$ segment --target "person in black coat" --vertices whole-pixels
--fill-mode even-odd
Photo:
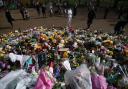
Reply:
[[[124,7],[122,5],[119,9],[118,14],[119,12],[118,17],[119,20],[123,14],[124,10],[123,12]]]
[[[114,28],[114,34],[118,34],[116,35],[123,33],[124,26],[125,27],[128,23],[128,13],[126,14],[124,14],[126,15],[121,17],[124,19],[120,19],[116,24]]]
[[[75,3],[75,6],[73,8],[73,16],[76,16],[77,14],[77,3]]]
[[[13,22],[11,22],[15,20],[13,19],[9,10],[6,10],[5,15],[7,20],[11,25],[13,28]]]
[[[104,19],[106,19],[108,15],[109,11],[109,7],[105,7],[104,12]]]
[[[36,9],[39,16],[40,16],[40,3],[38,2],[36,2]]]
[[[25,19],[25,15],[24,14],[25,8],[24,7],[20,7],[20,12],[22,16],[23,19]]]
[[[46,7],[44,3],[42,6],[42,11],[43,17],[46,17]]]
[[[95,10],[90,10],[88,14],[87,27],[86,29],[89,29],[91,25],[92,24],[94,19],[96,16],[95,12],[93,11]]]

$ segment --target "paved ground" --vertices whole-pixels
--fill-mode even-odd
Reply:
[[[19,12],[19,10],[15,10],[11,11],[12,15],[15,18],[13,19],[17,19],[13,22],[14,24],[14,28],[12,29],[10,28],[10,24],[5,21],[3,22],[5,23],[0,23],[1,24],[3,24],[0,27],[0,33],[4,33],[16,30],[17,29],[25,30],[26,29],[32,28],[36,26],[40,26],[42,25],[46,27],[52,27],[53,25],[58,26],[66,26],[67,20],[67,18],[63,16],[55,16],[51,17],[47,16],[47,18],[43,18],[42,16],[38,16],[35,10],[36,9],[29,9],[30,14],[31,18],[30,20],[26,21],[27,20],[22,20],[22,18]],[[103,18],[103,11],[101,10],[100,9],[97,13],[97,17],[94,21],[93,25],[91,26],[91,30],[97,29],[95,30],[101,30],[101,29],[106,32],[113,32],[113,29],[115,24],[117,20],[117,15],[111,12],[109,14],[108,19],[105,20],[101,18]],[[78,13],[76,17],[73,18],[72,24],[74,28],[78,28],[81,27],[86,28],[87,14],[87,9],[78,9]],[[126,30],[128,30],[128,26],[127,25]]]

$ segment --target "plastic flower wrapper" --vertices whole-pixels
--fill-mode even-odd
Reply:
[[[8,70],[6,71],[10,70],[10,65],[8,63],[1,61],[0,62],[0,68],[2,72],[6,70]]]
[[[52,73],[49,72],[49,69],[47,65],[46,67],[45,67],[42,69],[41,70],[37,81],[36,85],[34,89],[41,89],[39,88],[44,89],[52,89],[54,85],[55,81],[53,80],[55,80],[52,74]]]
[[[108,83],[107,85],[106,79],[103,75],[93,74],[91,78],[92,78],[92,85],[93,87],[91,88],[96,89],[107,89]]]
[[[108,86],[108,88],[106,89],[118,89],[116,87],[112,86]]]
[[[119,66],[119,68],[123,75],[122,79],[118,82],[120,87],[125,88],[123,89],[127,89],[128,87],[128,74],[126,68],[126,66],[122,67],[123,66]]]
[[[38,74],[35,69],[35,66],[31,66],[32,68],[31,67],[32,73],[31,72],[32,76],[36,77],[37,78],[38,78]]]
[[[62,59],[63,61],[62,63],[64,67],[66,70],[71,70],[71,68],[70,63],[68,58],[64,58]]]
[[[91,77],[89,69],[88,69],[86,64],[81,64],[80,67],[76,68],[75,70],[67,71],[64,76],[65,80],[66,87],[67,86],[72,88],[70,89],[92,89]]]
[[[88,59],[88,61],[89,59],[91,63],[95,64],[97,60],[97,56],[96,55],[92,53],[88,53],[87,57]]]
[[[49,69],[50,73],[52,73],[53,75],[54,71],[53,73],[54,67],[54,62],[52,60],[49,65]]]

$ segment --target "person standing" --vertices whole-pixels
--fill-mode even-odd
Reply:
[[[70,7],[68,10],[68,27],[71,27],[72,17],[72,9]]]
[[[116,35],[123,33],[124,26],[125,27],[128,23],[128,14],[127,13],[123,16],[121,16],[121,18],[116,24],[114,28],[114,34],[118,34]]]
[[[106,19],[109,11],[109,7],[105,7],[104,14],[104,19]]]
[[[25,19],[24,14],[25,8],[24,7],[20,7],[20,12],[22,16],[23,19]]]
[[[118,19],[120,19],[123,14],[123,11],[124,7],[122,6],[120,6],[119,10]]]
[[[61,3],[59,1],[57,4],[57,11],[60,16],[61,14]]]
[[[36,2],[36,9],[39,16],[40,16],[40,3],[38,2]]]
[[[77,14],[77,4],[76,2],[73,8],[73,16],[76,16]]]
[[[6,18],[9,23],[10,23],[12,27],[13,29],[13,22],[11,21],[15,21],[14,20],[11,15],[10,11],[7,9],[5,13]]]
[[[96,15],[93,9],[89,10],[87,23],[87,28],[85,29],[89,29],[91,25],[92,24],[94,19],[96,16]]]
[[[24,11],[24,16],[25,20],[29,20],[30,18],[29,12],[28,11],[26,7]]]
[[[42,6],[42,11],[43,17],[46,17],[46,7],[44,3]]]
[[[49,4],[49,11],[51,17],[53,14],[53,5],[51,1]]]
[[[67,2],[63,2],[63,12],[65,16],[67,13],[68,3]]]

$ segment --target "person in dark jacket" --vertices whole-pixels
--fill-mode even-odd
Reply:
[[[114,31],[115,34],[121,34],[122,33],[125,26],[128,22],[124,21],[118,21],[115,26]]]
[[[124,10],[123,11],[124,7],[122,5],[119,9],[118,14],[119,12],[118,17],[119,20],[123,14]]]
[[[119,34],[123,33],[124,26],[125,27],[128,23],[128,14],[126,14],[123,16],[122,17],[116,24],[114,29],[114,33],[118,35]]]
[[[36,2],[36,9],[39,16],[40,16],[40,3],[38,2]]]
[[[92,24],[94,19],[96,16],[95,12],[93,11],[95,10],[90,10],[88,14],[87,27],[86,29],[89,29],[91,25]]]
[[[6,10],[5,15],[7,20],[11,25],[13,28],[13,22],[11,22],[15,20],[13,19],[9,10]]]
[[[42,11],[43,17],[46,17],[46,7],[44,3],[42,6]]]
[[[75,6],[73,8],[73,16],[76,16],[77,14],[77,3],[75,3]]]
[[[105,7],[104,14],[104,19],[106,19],[108,15],[109,11],[109,7]]]
[[[24,14],[25,8],[24,7],[20,7],[20,12],[22,16],[23,19],[25,19],[25,15]]]

